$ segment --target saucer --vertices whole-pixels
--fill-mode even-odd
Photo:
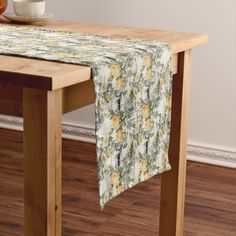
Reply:
[[[39,17],[28,17],[18,16],[13,13],[6,13],[2,15],[4,16],[4,17],[9,20],[13,22],[20,23],[39,23],[48,21],[49,19],[53,17],[53,14],[45,13],[43,16]]]

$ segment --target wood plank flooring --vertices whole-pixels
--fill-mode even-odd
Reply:
[[[160,176],[157,176],[145,182],[122,194],[107,205],[103,211],[100,210],[98,200],[98,191],[95,150],[95,145],[91,144],[66,140],[63,140],[63,236],[158,236],[158,230],[159,203],[160,191]],[[187,169],[187,187],[184,236],[236,236],[236,170],[189,162]],[[0,129],[0,236],[23,236],[23,159],[22,134],[18,132]]]

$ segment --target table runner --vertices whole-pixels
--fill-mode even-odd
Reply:
[[[96,121],[96,143],[100,201],[101,209],[110,200],[131,187],[157,174],[170,170],[170,165],[168,159],[168,154],[170,130],[172,83],[171,60],[170,45],[155,41],[123,39],[116,39],[104,36],[74,33],[40,28],[0,25],[0,54],[21,56],[90,66],[95,87]]]

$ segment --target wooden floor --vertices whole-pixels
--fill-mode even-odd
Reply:
[[[64,140],[63,143],[63,236],[158,236],[158,230],[159,201],[160,193],[160,177],[158,176],[147,181],[124,193],[106,206],[104,211],[99,210],[95,149],[95,145],[79,142]],[[186,201],[185,236],[236,236],[236,170],[189,162],[187,170],[187,192]],[[0,129],[0,236],[23,236],[23,175],[22,134],[16,132]]]

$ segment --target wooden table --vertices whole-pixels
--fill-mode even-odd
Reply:
[[[25,188],[24,195],[24,220],[25,236],[61,236],[61,191],[62,171],[61,148],[61,130],[62,114],[72,111],[89,104],[93,103],[95,98],[93,84],[91,77],[91,71],[89,67],[9,56],[0,56],[0,114],[24,117],[24,184]],[[124,37],[155,40],[170,43],[173,56],[173,69],[174,73],[173,92],[172,125],[169,155],[172,170],[161,175],[161,191],[160,236],[178,236],[183,235],[184,207],[186,164],[186,152],[188,117],[188,105],[191,62],[191,49],[201,45],[207,43],[207,36],[202,34],[173,32],[164,30],[117,27],[105,25],[84,24],[62,21],[52,21],[45,27],[57,30],[64,30],[82,33],[105,35],[120,38]],[[5,24],[4,20],[0,18],[0,24]]]

